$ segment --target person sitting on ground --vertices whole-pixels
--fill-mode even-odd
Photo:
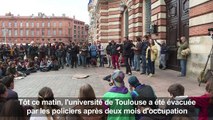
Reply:
[[[132,99],[131,95],[124,83],[124,79],[125,75],[121,70],[115,70],[111,76],[112,82],[114,85],[110,90],[103,95],[103,101],[111,101],[114,103],[111,105],[106,105],[106,109],[113,110],[122,110],[120,111],[128,110],[132,110],[134,109],[133,105],[120,105],[116,104],[116,99],[119,99],[121,101],[131,101]],[[122,112],[118,114],[108,114],[107,120],[115,120],[116,117],[116,120],[135,120],[135,115],[133,114],[124,114],[124,112]]]
[[[36,110],[45,109],[43,110],[50,111],[45,113],[46,114],[42,114],[39,112],[36,113],[38,114],[32,114],[30,118],[30,120],[58,120],[60,118],[59,115],[55,114],[53,116],[52,111],[52,110],[56,109],[56,110],[60,109],[60,106],[56,105],[45,105],[41,103],[44,102],[49,102],[55,100],[53,92],[51,88],[47,87],[44,87],[39,91],[38,96],[38,100],[40,104],[36,106]]]
[[[25,74],[28,75],[31,73],[28,71],[24,61],[22,60],[18,62],[17,67],[17,71]]]
[[[182,114],[170,115],[166,116],[167,117],[163,119],[167,120],[171,120],[173,117],[177,119],[177,117],[180,118],[188,118],[192,120],[197,120],[196,116],[197,116],[195,107],[190,105],[167,105],[165,109],[178,109],[176,108],[183,110],[187,110],[187,114]],[[173,84],[170,86],[169,86],[168,90],[169,94],[173,97],[168,101],[191,101],[185,96],[184,95],[185,88],[180,84],[176,83],[174,84]]]
[[[7,100],[6,99],[8,94],[6,86],[4,84],[0,83],[0,111],[1,113],[2,108]]]
[[[37,69],[35,65],[35,62],[30,59],[27,65],[26,66],[28,72],[29,70],[29,73],[33,73],[37,72]]]
[[[40,63],[40,70],[41,72],[45,72],[49,71],[49,68],[47,66],[47,62],[46,58],[42,58],[41,62]]]
[[[2,83],[7,87],[8,97],[7,95],[7,100],[12,99],[18,99],[18,95],[17,92],[13,91],[14,87],[14,77],[12,76],[7,76],[2,79]]]
[[[72,120],[75,118],[78,120],[106,120],[106,115],[104,113],[104,107],[101,105],[78,105],[73,108],[73,109],[77,110],[81,110],[81,113],[78,113],[74,115],[74,117],[71,116],[67,118],[69,119]],[[96,99],[95,93],[91,85],[87,84],[86,84],[82,86],[81,87],[79,93],[79,100],[82,101],[95,101]],[[83,111],[86,110],[101,110],[102,112],[95,114],[95,113],[88,115],[89,114],[84,114]]]
[[[141,84],[136,76],[132,76],[130,77],[129,77],[128,81],[131,93],[132,99],[138,101],[146,101],[148,104],[151,100],[154,103],[155,102],[157,98],[153,89],[150,85],[142,84]],[[148,107],[152,109],[157,109],[158,107],[158,106],[154,104],[152,105],[147,105],[139,106],[135,106],[135,107],[140,109],[142,107]],[[142,119],[141,118],[145,115],[139,114],[137,115],[136,116],[136,120]]]
[[[22,73],[24,72],[17,71],[16,66],[16,64],[15,63],[11,61],[9,67],[7,69],[6,75],[13,75],[14,77],[18,77],[22,76],[26,77],[26,74]]]
[[[208,81],[206,85],[206,93],[204,95],[197,97],[188,97],[191,99],[195,101],[196,101],[196,103],[195,107],[199,109],[199,113],[198,120],[212,120],[213,118],[213,113],[212,115],[213,107],[213,77],[211,76],[210,76]]]
[[[52,70],[59,70],[60,67],[59,64],[58,60],[54,57],[50,58],[52,59]]]
[[[27,120],[26,114],[25,114],[23,106],[22,106],[18,100],[10,100],[6,102],[2,108],[0,115],[1,116],[1,120]]]
[[[48,59],[47,62],[47,67],[50,71],[52,69],[53,65],[52,59],[49,57],[50,58],[46,58]]]
[[[34,58],[34,64],[36,69],[39,70],[40,66],[40,63],[37,56]]]

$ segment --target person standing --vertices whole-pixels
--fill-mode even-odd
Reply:
[[[120,69],[119,63],[118,59],[119,61],[119,51],[121,48],[115,43],[117,42],[112,41],[111,51],[112,59],[113,69],[117,69],[115,68]]]
[[[70,51],[71,63],[71,68],[75,67],[76,69],[77,67],[77,59],[78,49],[77,44],[76,46],[74,42],[72,42]]]
[[[81,48],[81,59],[83,67],[86,68],[86,59],[88,52],[88,48],[86,44],[87,43],[83,43],[82,47]]]
[[[160,51],[160,65],[162,65],[162,69],[165,70],[166,68],[166,61],[167,59],[166,58],[168,50],[167,46],[165,41],[162,41],[162,43],[159,43],[156,39],[155,42],[159,45],[161,50]]]
[[[141,51],[142,65],[141,74],[146,74],[147,73],[147,69],[146,56],[146,49],[147,49],[149,44],[148,37],[146,34],[143,38],[143,40],[141,44]]]
[[[180,40],[180,41],[177,42],[178,51],[177,52],[177,58],[180,62],[181,74],[177,76],[180,77],[185,77],[186,75],[186,71],[187,57],[188,56],[184,55],[181,54],[182,50],[184,50],[188,48],[188,42],[187,42],[185,37],[183,35]]]
[[[131,57],[131,50],[133,46],[131,42],[128,38],[129,37],[125,37],[125,39],[123,49],[123,55],[125,60],[126,74],[132,75],[130,74],[132,74],[130,65],[131,59],[130,61]]]
[[[107,59],[108,63],[108,68],[112,67],[111,66],[111,60],[112,62],[111,55],[111,48],[112,44],[111,41],[110,41],[106,48]]]
[[[65,52],[62,47],[61,44],[56,52],[56,55],[58,59],[59,64],[60,68],[61,66],[63,70],[64,68],[64,60]]]
[[[148,70],[149,77],[150,77],[154,76],[152,75],[155,74],[155,61],[157,58],[158,51],[157,47],[154,42],[155,41],[150,38],[149,43],[149,45],[146,51],[147,66]]]
[[[100,44],[102,43],[98,42],[98,45],[97,45],[99,57],[100,63],[99,67],[104,67],[104,59],[103,61],[104,57],[104,47]]]
[[[140,64],[141,50],[141,41],[140,37],[137,37],[137,41],[136,46],[132,48],[134,51],[134,70],[139,71],[140,71]]]

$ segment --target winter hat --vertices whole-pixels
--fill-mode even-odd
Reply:
[[[128,82],[131,86],[136,87],[140,85],[141,85],[141,84],[137,78],[136,76],[131,76],[130,78],[129,76]]]
[[[115,85],[115,86],[119,87],[123,87],[124,85],[124,80],[125,74],[120,70],[115,70],[112,75],[112,79]]]

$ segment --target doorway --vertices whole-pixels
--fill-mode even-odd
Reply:
[[[177,58],[177,45],[176,47],[177,39],[178,39],[182,36],[185,36],[188,41],[189,35],[189,0],[164,0],[166,1],[167,21],[167,32],[166,36],[167,40],[167,44],[169,48],[169,53],[168,58],[167,65],[169,69],[177,70],[181,69],[180,68]]]

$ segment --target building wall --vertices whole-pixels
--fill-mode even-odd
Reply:
[[[70,41],[82,42],[82,40],[85,40],[85,26],[84,22],[70,18],[66,17],[44,17],[46,18],[35,16],[14,16],[10,15],[12,16],[0,16],[0,42],[3,43],[5,42],[5,36],[2,31],[7,28],[6,41],[8,43],[29,43],[33,41],[40,43],[57,42],[62,42],[67,43]],[[76,26],[76,34],[74,34],[75,31],[74,26]],[[20,35],[22,31],[23,35]]]
[[[189,69],[188,70],[188,74],[195,75],[199,74],[204,67],[209,53],[210,53],[210,50],[213,44],[213,40],[208,35],[208,28],[213,28],[213,1],[211,0],[198,0],[200,1],[194,0],[190,0],[189,7],[190,5],[189,17],[190,15],[189,24],[189,36],[190,36],[189,40],[191,52],[191,55],[188,60],[188,64],[187,68],[191,68]]]

